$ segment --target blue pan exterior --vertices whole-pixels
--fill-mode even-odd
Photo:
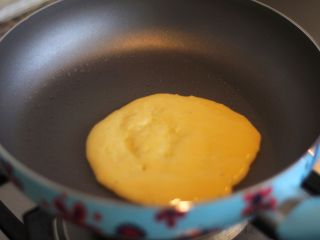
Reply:
[[[298,197],[304,193],[300,186],[303,180],[311,170],[320,155],[320,143],[309,150],[292,166],[275,177],[243,191],[237,192],[228,197],[215,201],[192,205],[192,203],[182,202],[174,206],[165,208],[159,207],[147,207],[105,199],[99,198],[81,193],[57,184],[36,174],[13,158],[7,151],[0,146],[0,165],[13,183],[35,202],[54,214],[60,215],[69,220],[89,228],[96,232],[108,235],[123,236],[131,238],[166,239],[192,237],[209,232],[218,231],[245,220],[255,215],[258,211],[275,209],[280,204],[290,198]]]

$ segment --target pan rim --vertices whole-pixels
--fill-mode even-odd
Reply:
[[[47,188],[57,192],[64,192],[75,198],[89,200],[101,204],[111,204],[126,207],[133,207],[147,209],[162,209],[164,206],[149,206],[141,205],[127,201],[128,202],[102,197],[66,186],[56,182],[36,172],[22,163],[16,158],[0,143],[0,157],[2,156],[5,160],[9,161],[13,166],[34,181],[39,182]],[[240,194],[258,186],[264,185],[269,182],[271,182],[289,172],[303,160],[306,155],[310,154],[311,149],[317,148],[320,153],[320,133],[309,147],[294,162],[285,168],[285,169],[262,181],[249,187],[234,191],[230,195],[216,199],[199,202],[193,204],[193,208],[206,205],[215,202],[221,202],[234,196]],[[268,5],[257,0],[251,0],[249,1],[263,8],[267,9],[276,15],[280,16],[284,20],[294,26],[296,30],[301,32],[317,50],[320,54],[320,43],[318,44],[315,40],[305,29],[292,19],[283,13]],[[57,1],[49,4],[35,11],[18,22],[0,38],[0,43],[18,27],[30,18],[52,6],[63,2],[63,0],[57,0]],[[316,159],[313,163],[312,168],[316,162],[320,159]]]

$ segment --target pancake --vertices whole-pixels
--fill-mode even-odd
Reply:
[[[145,205],[167,205],[176,200],[198,202],[215,199],[230,194],[233,186],[240,182],[246,175],[259,149],[261,137],[258,131],[247,118],[223,105],[207,99],[191,96],[183,96],[172,94],[156,94],[138,99],[115,111],[94,126],[88,136],[86,147],[87,158],[99,183],[110,189],[120,196],[133,202]]]

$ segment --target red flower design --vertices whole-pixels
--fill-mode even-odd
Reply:
[[[66,202],[66,196],[67,195],[63,194],[55,198],[53,203],[56,209],[65,219],[69,220],[78,224],[84,224],[84,222],[87,216],[87,211],[84,205],[80,202],[76,202],[72,205],[71,209],[68,209],[65,202]]]
[[[100,213],[96,212],[93,214],[93,217],[94,221],[98,222],[102,220],[102,215]]]
[[[72,204],[71,208],[68,208],[66,204],[67,196],[66,194],[61,194],[53,200],[53,204],[55,208],[62,216],[62,217],[79,225],[83,226],[87,228],[96,234],[100,235],[102,234],[100,229],[92,225],[89,225],[85,222],[88,216],[88,213],[86,208],[84,204],[80,202],[76,202]],[[96,221],[101,221],[102,217],[103,216],[99,213],[94,213],[92,218]]]
[[[121,224],[116,230],[116,234],[121,237],[133,239],[140,239],[145,237],[146,235],[144,231],[139,227],[132,224]]]
[[[167,208],[162,210],[156,214],[156,220],[160,222],[160,221],[164,221],[169,228],[174,228],[178,220],[186,216],[186,212],[179,211],[178,209],[174,208]]]
[[[243,197],[246,203],[246,206],[242,212],[242,215],[247,216],[261,210],[265,210],[274,209],[276,205],[276,200],[272,195],[272,188],[270,187],[266,187],[255,191],[246,193]]]
[[[12,165],[5,161],[1,161],[2,165],[3,163],[4,170],[6,173],[11,182],[18,188],[21,190],[23,190],[23,186],[20,180],[16,177],[14,173],[14,169]]]

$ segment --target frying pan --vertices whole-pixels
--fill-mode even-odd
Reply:
[[[104,234],[137,238],[165,239],[189,236],[224,228],[255,215],[259,212],[276,209],[289,199],[300,197],[300,184],[312,168],[319,152],[317,139],[320,128],[319,94],[320,56],[318,48],[302,30],[286,18],[273,10],[256,2],[240,0],[234,1],[217,0],[213,1],[166,1],[145,0],[133,1],[71,0],[57,3],[38,12],[15,27],[0,43],[0,148],[2,166],[11,179],[21,190],[35,201],[54,213]],[[112,111],[137,98],[159,92],[174,93],[199,96],[220,102],[248,117],[262,134],[262,147],[246,179],[237,186],[233,195],[216,201],[195,204],[182,202],[178,205],[165,208],[140,206],[123,200],[97,183],[85,158],[85,143],[87,135],[93,125]]]

